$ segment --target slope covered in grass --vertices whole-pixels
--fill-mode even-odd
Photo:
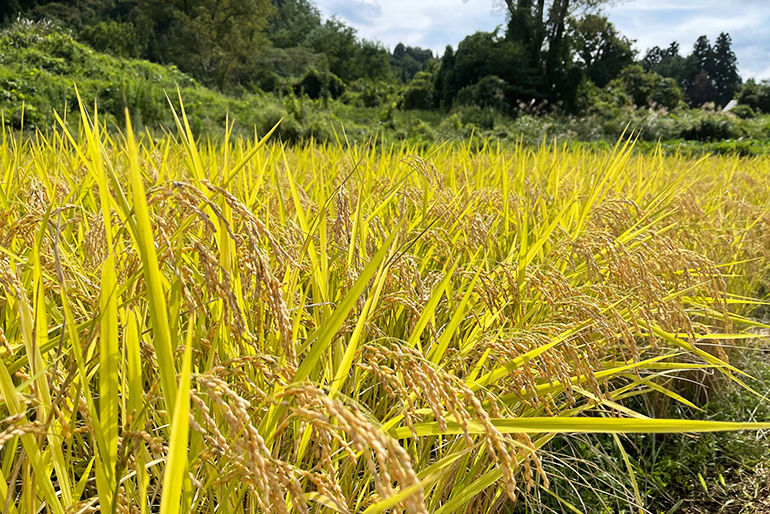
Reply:
[[[165,94],[176,101],[178,87],[185,101],[185,106],[194,131],[199,134],[219,134],[223,132],[227,115],[238,123],[238,129],[247,132],[255,128],[264,133],[285,114],[271,95],[254,94],[233,98],[205,88],[173,66],[164,66],[145,61],[119,58],[98,52],[76,41],[69,35],[44,23],[20,22],[0,34],[0,107],[9,126],[21,129],[22,111],[25,128],[37,127],[44,130],[55,125],[54,109],[64,117],[65,107],[70,111],[67,116],[78,119],[76,86],[84,100],[91,105],[96,101],[107,124],[123,119],[124,108],[130,109],[135,125],[156,129],[175,127]]]

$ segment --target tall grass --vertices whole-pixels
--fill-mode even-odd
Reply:
[[[122,134],[110,134],[83,109],[80,134],[64,128],[23,140],[4,132],[0,152],[0,392],[0,503],[11,513],[132,512],[500,512],[511,506],[522,491],[549,491],[539,455],[555,434],[708,431],[770,428],[770,424],[651,419],[623,403],[643,393],[693,406],[692,382],[714,373],[752,389],[746,376],[728,363],[730,339],[746,337],[768,268],[770,162],[729,157],[692,159],[633,154],[628,143],[606,152],[555,147],[502,149],[491,142],[478,151],[437,146],[418,156],[410,146],[345,145],[293,147],[231,138],[217,145],[194,139],[183,112],[177,118],[179,134],[158,140],[136,136],[129,123]],[[639,493],[630,503],[645,507]]]

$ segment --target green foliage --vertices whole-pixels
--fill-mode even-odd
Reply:
[[[500,36],[496,32],[478,32],[465,38],[460,43],[456,52],[447,51],[442,59],[441,66],[437,76],[436,89],[440,100],[446,106],[450,106],[463,88],[478,84],[483,78],[495,76],[507,84],[504,92],[505,100],[511,111],[519,102],[541,97],[537,76],[530,67],[528,57],[523,46]],[[483,87],[496,95],[496,89],[488,83]],[[499,99],[490,99],[491,102],[499,102]]]
[[[291,48],[266,48],[254,56],[253,67],[250,71],[253,78],[252,85],[264,91],[281,93],[286,91],[294,82],[302,77],[311,70],[318,70],[322,73],[328,73],[328,64],[326,55],[315,53],[310,49],[303,47],[293,47]]]
[[[770,137],[770,121],[763,114],[763,102],[770,103],[770,85],[749,81],[739,95],[740,107],[730,115],[688,109],[681,102],[681,92],[671,80],[633,67],[623,70],[620,78],[604,89],[586,80],[579,88],[581,117],[570,116],[557,109],[545,113],[541,99],[519,104],[504,78],[485,75],[456,93],[455,109],[436,109],[447,91],[457,86],[458,73],[464,69],[471,75],[473,63],[484,64],[474,56],[492,48],[491,57],[496,59],[495,48],[515,49],[516,45],[483,34],[464,42],[459,53],[460,66],[455,66],[457,55],[449,49],[436,73],[420,72],[405,87],[389,81],[360,79],[345,85],[328,70],[326,56],[304,47],[274,48],[261,53],[263,74],[259,84],[273,94],[242,90],[236,99],[214,92],[172,66],[161,66],[138,60],[116,58],[88,48],[50,22],[21,21],[0,34],[0,105],[8,125],[20,129],[23,111],[25,128],[46,127],[53,123],[53,109],[63,113],[66,105],[68,122],[76,123],[79,115],[71,109],[76,104],[75,83],[88,104],[98,101],[102,120],[120,125],[125,107],[130,107],[134,124],[155,131],[176,125],[168,109],[167,93],[175,101],[177,86],[188,100],[186,108],[194,134],[222,135],[227,117],[235,121],[235,133],[252,134],[255,126],[262,135],[284,118],[276,136],[287,142],[334,140],[333,126],[341,134],[343,125],[350,141],[364,141],[375,135],[390,140],[462,141],[471,134],[536,145],[545,140],[592,142],[617,139],[629,127],[638,131],[642,141],[674,141],[688,152],[737,153],[748,155],[766,154],[765,140]]]
[[[326,55],[330,71],[347,82],[354,80],[360,76],[356,71],[355,66],[358,40],[355,29],[346,25],[340,20],[336,18],[331,18],[308,34],[305,39],[303,44],[315,52]]]
[[[461,109],[460,108],[459,112],[463,125],[470,125],[479,129],[490,130],[495,127],[495,123],[496,113],[494,109],[490,108],[484,108],[472,105]]]
[[[415,109],[426,110],[433,108],[434,104],[434,99],[435,93],[432,74],[426,72],[418,72],[405,88],[403,92],[403,108],[409,110]]]
[[[499,77],[492,75],[483,78],[478,82],[460,90],[457,96],[458,105],[475,106],[483,108],[490,108],[502,113],[506,113],[510,111],[510,106],[507,100],[510,84]]]
[[[320,72],[315,69],[309,69],[295,87],[296,94],[306,94],[312,99],[322,99],[327,100],[330,98],[337,99],[345,92],[345,86],[341,79],[329,72]]]
[[[734,107],[729,111],[732,115],[736,116],[742,119],[752,119],[756,117],[757,113],[751,107],[747,105],[742,104]]]
[[[770,81],[764,80],[758,83],[754,79],[750,79],[743,87],[737,97],[739,104],[747,106],[760,113],[770,114]]]
[[[627,66],[633,63],[634,55],[631,41],[619,33],[612,23],[604,16],[593,14],[588,14],[580,19],[570,19],[570,25],[574,50],[581,62],[587,78],[600,87],[604,87]]]
[[[355,29],[335,18],[322,22],[320,12],[311,0],[186,0],[182,2],[158,2],[154,0],[16,0],[6,8],[0,8],[0,20],[17,13],[34,20],[50,20],[69,31],[80,41],[99,51],[122,57],[143,58],[155,62],[173,64],[205,85],[229,93],[253,92],[257,89],[282,92],[287,86],[285,78],[300,79],[312,68],[323,72],[330,71],[348,84],[362,78],[377,81],[394,81],[390,53],[378,43],[358,39]],[[409,59],[417,60],[418,71],[425,69],[432,56],[430,51],[408,48]]]
[[[664,77],[671,78],[685,91],[690,104],[695,107],[711,102],[724,107],[739,91],[742,82],[737,70],[737,59],[731,47],[732,43],[729,33],[721,33],[713,47],[706,36],[699,37],[693,47],[692,53],[686,57],[680,56],[678,43],[674,42],[665,50],[655,47],[648,51],[641,63],[646,71],[656,73]]]
[[[275,47],[285,49],[295,47],[302,42],[309,33],[321,25],[321,15],[317,7],[310,0],[272,0],[277,12],[271,19],[267,31],[268,37]]]
[[[102,21],[95,24],[85,26],[79,33],[79,37],[97,51],[125,58],[136,58],[140,57],[143,49],[138,42],[139,38],[135,25],[128,23],[122,23],[112,20]]]
[[[273,10],[270,0],[189,0],[180,5],[160,3],[150,0],[137,0],[136,14],[140,25],[150,29],[147,57],[156,62],[171,62],[203,83],[224,90],[249,83],[255,54],[254,49],[268,42],[263,33],[268,24],[268,19]]]
[[[693,123],[682,131],[682,137],[686,140],[690,140],[711,142],[740,137],[739,130],[729,117],[713,113],[706,113],[698,117]]]
[[[503,0],[502,2],[508,14],[508,25],[506,31],[506,39],[519,45],[527,56],[528,71],[534,83],[538,84],[540,96],[548,99],[551,103],[562,102],[568,111],[574,109],[577,89],[582,78],[582,74],[574,64],[568,24],[570,15],[577,15],[603,4],[607,0],[594,0],[587,2],[575,2],[571,0],[542,0],[535,2],[528,0]],[[508,76],[498,75],[512,83]]]
[[[714,46],[710,74],[714,83],[715,95],[714,100],[717,105],[724,106],[731,101],[739,90],[742,82],[737,70],[737,58],[731,48],[732,41],[729,34],[723,32],[718,37]]]
[[[646,73],[641,65],[630,65],[623,69],[618,78],[609,83],[609,88],[625,92],[636,107],[651,107],[656,106],[671,110],[679,107],[683,100],[683,93],[672,78],[664,78],[655,73]]]
[[[641,61],[641,64],[647,72],[653,72],[665,77],[674,79],[680,85],[686,82],[688,75],[688,60],[680,54],[680,45],[676,42],[672,42],[668,48],[662,49],[656,46],[649,50]]]
[[[418,73],[427,71],[428,67],[434,60],[433,54],[431,50],[408,46],[399,43],[394,49],[391,58],[391,67],[395,75],[404,83],[411,81]]]
[[[99,53],[75,41],[70,35],[52,29],[44,22],[26,23],[15,25],[0,34],[0,108],[4,112],[6,123],[20,129],[23,111],[26,128],[38,127],[42,129],[54,123],[54,109],[63,115],[66,109],[71,111],[77,104],[75,83],[87,103],[97,101],[102,119],[118,123],[124,118],[124,108],[129,107],[136,124],[152,128],[173,127],[174,122],[168,108],[167,93],[173,100],[179,87],[188,100],[186,109],[197,131],[222,131],[228,113],[239,121],[240,130],[248,132],[255,121],[254,114],[265,101],[260,95],[238,100],[226,97],[202,87],[197,82],[174,67],[162,66],[144,61],[121,59]],[[79,116],[76,111],[66,115],[76,122]]]

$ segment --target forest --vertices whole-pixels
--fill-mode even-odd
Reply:
[[[283,140],[329,140],[342,127],[355,139],[371,137],[374,126],[389,140],[421,140],[462,139],[473,133],[537,143],[543,140],[613,141],[630,125],[639,129],[642,140],[703,142],[717,152],[724,146],[713,142],[732,141],[730,148],[750,153],[763,151],[768,134],[762,115],[770,111],[770,84],[740,77],[729,33],[722,32],[713,42],[705,35],[692,42],[673,42],[666,48],[652,47],[641,55],[602,12],[603,2],[567,0],[507,0],[499,4],[508,21],[492,32],[475,32],[436,56],[431,50],[397,44],[393,50],[358,36],[355,29],[336,17],[325,19],[311,0],[194,0],[157,2],[152,0],[75,0],[59,2],[12,0],[0,7],[2,63],[0,70],[0,103],[7,124],[21,128],[23,102],[29,127],[51,123],[50,112],[75,104],[74,81],[89,101],[98,98],[105,111],[119,119],[125,106],[135,113],[139,124],[156,128],[168,125],[165,92],[180,87],[196,88],[194,95],[205,97],[192,115],[199,130],[215,134],[226,124],[216,112],[228,111],[244,129],[271,126],[278,119],[286,119],[279,135]],[[122,72],[127,65],[141,68],[146,61],[164,66],[156,72]],[[728,117],[717,114],[733,100],[738,101]]]

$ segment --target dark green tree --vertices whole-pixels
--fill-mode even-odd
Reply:
[[[770,81],[764,80],[758,83],[753,79],[749,79],[741,89],[738,95],[738,101],[740,105],[744,105],[749,107],[756,111],[766,114],[770,114]]]
[[[656,46],[649,50],[641,62],[645,71],[659,74],[661,76],[674,79],[678,85],[684,89],[688,76],[688,63],[686,58],[680,55],[679,45],[675,40],[666,50]]]
[[[610,82],[609,87],[615,90],[619,90],[625,93],[637,107],[662,107],[670,110],[678,107],[685,97],[673,78],[665,78],[653,72],[646,72],[641,65],[636,64],[625,67],[616,79]]]
[[[358,49],[358,40],[356,30],[337,18],[331,18],[308,34],[304,41],[303,45],[317,53],[326,54],[330,71],[346,82],[350,82],[356,79],[360,75],[355,68]]]
[[[276,48],[296,47],[302,45],[308,34],[322,25],[320,12],[315,4],[308,0],[273,0],[276,10],[267,29],[267,36]]]
[[[460,90],[457,96],[457,102],[461,105],[471,105],[483,108],[489,108],[509,115],[512,108],[508,100],[510,84],[504,80],[494,75],[490,75],[483,78],[477,83]]]
[[[576,55],[583,67],[588,78],[600,87],[604,87],[619,74],[622,69],[633,63],[634,53],[631,40],[620,34],[607,17],[595,14],[589,14],[581,18],[570,20],[572,43]]]
[[[163,63],[172,63],[206,84],[224,90],[235,86],[249,84],[253,79],[253,59],[259,49],[269,44],[264,32],[275,9],[270,0],[138,0],[137,22],[150,29],[146,56],[151,60]]]
[[[437,78],[437,92],[442,95],[440,99],[447,106],[451,105],[460,90],[478,83],[483,77],[496,76],[510,85],[506,89],[506,99],[512,107],[522,101],[527,101],[533,98],[542,98],[543,85],[539,82],[542,77],[530,67],[527,53],[521,45],[499,36],[496,32],[483,32],[479,31],[463,39],[460,43],[456,52],[445,52]]]
[[[459,90],[455,83],[455,61],[456,63],[455,53],[451,45],[448,44],[440,61],[440,65],[434,83],[435,99],[434,104],[442,108],[448,108]]]
[[[731,101],[740,89],[742,81],[737,69],[737,58],[731,47],[732,42],[728,33],[721,33],[717,39],[712,52],[712,61],[710,65],[711,70],[710,74],[713,82],[716,103],[721,106],[724,106]]]
[[[543,89],[539,92],[553,101],[564,101],[568,107],[574,106],[577,89],[581,79],[581,73],[572,64],[572,52],[568,36],[568,21],[570,17],[578,17],[582,14],[597,8],[608,0],[499,0],[508,15],[506,34],[507,39],[520,45],[528,56],[530,69],[535,70],[542,77]]]
[[[399,42],[391,55],[391,67],[398,78],[405,83],[410,81],[418,73],[427,70],[428,66],[434,59],[432,51],[428,49],[424,49],[417,47],[406,46]]]
[[[418,72],[415,76],[408,84],[403,93],[403,108],[408,110],[411,109],[417,109],[426,110],[434,107],[434,91],[433,78],[429,72]]]
[[[686,58],[686,75],[683,81],[684,88],[691,106],[697,107],[709,102],[716,102],[714,84],[712,75],[713,51],[709,40],[707,36],[700,36],[694,45],[692,53]]]
[[[354,62],[354,78],[363,78],[375,81],[382,81],[389,82],[394,80],[394,76],[390,64],[390,53],[380,43],[364,40],[359,43]]]

